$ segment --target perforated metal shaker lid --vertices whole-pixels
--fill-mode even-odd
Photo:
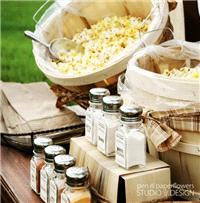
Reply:
[[[64,173],[66,169],[70,167],[75,165],[75,158],[73,156],[65,154],[62,154],[55,156],[54,160],[55,170],[55,171],[59,173]]]
[[[94,103],[101,103],[104,96],[110,95],[110,91],[108,89],[104,88],[92,88],[89,92],[89,97],[91,102]]]
[[[66,149],[65,151],[64,147],[57,145],[49,145],[51,146],[47,146],[44,151],[45,151],[45,161],[49,162],[53,162],[54,161],[54,157],[60,154],[66,154]]]
[[[48,146],[53,144],[53,142],[51,138],[45,137],[39,137],[35,138],[33,143],[34,147],[34,152],[38,153],[42,153],[44,152],[44,148]]]
[[[142,108],[136,105],[132,105],[128,106],[129,105],[124,105],[120,107],[121,119],[123,121],[132,122],[136,122],[141,120],[142,118],[142,112],[143,112]]]
[[[116,95],[114,96],[105,96],[103,99],[103,111],[108,112],[114,113],[115,112],[119,112],[119,109],[120,107],[123,103],[123,101],[121,97],[120,96],[116,96]]]
[[[67,169],[66,172],[67,184],[70,186],[74,187],[78,187],[86,185],[88,182],[89,175],[89,171],[88,168],[84,167],[71,167]]]

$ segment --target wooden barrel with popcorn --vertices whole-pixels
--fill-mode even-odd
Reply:
[[[119,85],[120,93],[126,103],[135,103],[144,107],[144,121],[146,129],[146,133],[148,142],[148,150],[150,154],[159,158],[170,165],[172,182],[172,194],[184,199],[196,201],[200,201],[200,178],[199,173],[196,169],[200,167],[200,105],[199,101],[200,95],[200,48],[198,43],[194,43],[178,40],[170,40],[159,45],[152,45],[138,51],[129,62],[124,78],[120,76]]]
[[[61,91],[61,86],[69,90],[71,94],[87,92],[92,87],[116,87],[116,85],[119,74],[125,71],[128,61],[134,52],[140,48],[149,44],[159,43],[173,37],[170,31],[172,28],[168,17],[169,9],[167,1],[135,1],[131,0],[109,1],[102,0],[98,1],[86,1],[74,0],[72,1],[57,1],[48,8],[36,25],[35,34],[48,43],[55,38],[66,37],[74,40],[81,44],[85,49],[84,54],[77,57],[75,52],[67,54],[66,58],[69,62],[65,63],[60,63],[52,60],[49,55],[48,51],[44,47],[33,41],[33,51],[36,63],[41,71],[54,83],[60,85],[52,87],[57,93]]]

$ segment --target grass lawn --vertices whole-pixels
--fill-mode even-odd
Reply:
[[[38,8],[42,5],[44,1],[1,1],[1,81],[24,82],[47,81],[46,77],[43,74],[37,67],[35,63],[33,54],[32,53],[32,45],[31,40],[25,38],[23,34],[24,30],[34,30],[35,23],[32,19],[33,14],[35,13]]]

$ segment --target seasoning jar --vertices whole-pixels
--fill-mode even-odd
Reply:
[[[41,183],[40,192],[40,196],[42,200],[46,203],[49,203],[49,185],[50,181],[54,176],[54,157],[60,154],[65,154],[66,152],[66,151],[62,146],[56,145],[53,145],[46,147],[44,151],[45,153],[45,164],[42,168],[40,174],[40,185]]]
[[[53,144],[52,139],[45,137],[38,137],[36,138],[35,138],[33,143],[34,147],[33,154],[34,154],[30,162],[30,184],[32,189],[38,194],[40,193],[40,171],[44,164],[45,163],[44,158],[45,158],[44,153],[44,148],[48,146],[49,145]]]
[[[101,116],[102,108],[102,101],[103,97],[110,94],[109,90],[104,88],[94,88],[89,91],[89,97],[90,99],[89,103],[90,105],[86,111],[85,128],[85,135],[88,141],[93,144],[96,145],[97,143],[97,128],[99,117]]]
[[[49,195],[50,203],[60,203],[61,201],[61,194],[65,187],[66,177],[65,178],[65,173],[66,169],[70,167],[75,165],[75,158],[69,155],[59,155],[54,158],[54,162],[55,170],[54,168],[55,177],[52,178],[52,180],[50,180],[50,190]]]
[[[61,195],[61,203],[91,203],[92,197],[91,199],[91,194],[88,188],[89,184],[88,177],[89,179],[89,173],[88,168],[82,167],[71,167],[66,170],[66,187],[65,189]]]
[[[107,156],[114,156],[115,154],[115,132],[120,124],[120,116],[119,109],[123,102],[121,97],[117,96],[107,96],[103,98],[103,112],[102,116],[99,120],[98,124],[97,133],[98,138],[97,145],[98,150]]]
[[[138,165],[145,165],[146,159],[146,139],[145,132],[142,121],[142,108],[134,105],[132,106],[123,106],[120,108],[121,116],[121,126],[117,129],[116,134],[116,138],[115,149],[116,153],[115,158],[116,163],[125,168],[128,169],[133,166]]]

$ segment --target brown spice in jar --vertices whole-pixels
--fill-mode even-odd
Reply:
[[[36,185],[37,193],[40,193],[40,172],[42,168],[45,163],[44,160],[40,160],[36,165]]]

